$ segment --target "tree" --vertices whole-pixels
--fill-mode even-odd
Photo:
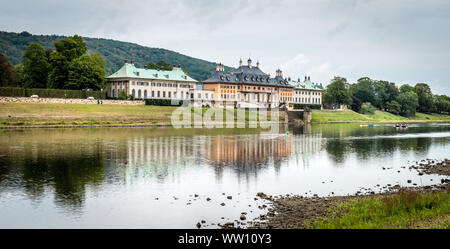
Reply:
[[[361,113],[366,114],[374,114],[376,110],[376,106],[375,108],[370,102],[366,102],[362,104],[361,109]]]
[[[412,91],[408,91],[410,92],[404,92],[398,95],[397,102],[401,105],[400,114],[400,115],[408,117],[413,116],[415,116],[416,108],[419,106],[418,97],[416,93]]]
[[[434,105],[436,109],[436,112],[439,113],[443,114],[444,113],[450,114],[450,97],[445,95],[434,95],[433,98]]]
[[[17,64],[19,65],[16,65],[14,70],[15,72],[15,77],[16,85],[22,87],[23,87],[25,81],[24,76],[24,66],[21,64]]]
[[[433,95],[431,91],[431,88],[425,83],[419,83],[414,86],[414,92],[417,94],[419,103],[418,111],[421,112],[429,113],[431,112],[435,112],[436,110],[433,104]]]
[[[145,67],[145,68],[150,69],[165,70],[169,71],[173,69],[173,67],[169,64],[162,60],[161,60],[154,64],[153,62],[149,62]]]
[[[358,79],[356,84],[352,85],[353,96],[357,97],[361,102],[366,103],[364,102],[369,102],[373,105],[376,105],[375,91],[374,86],[374,81],[367,77],[366,77]]]
[[[399,89],[400,93],[404,93],[412,91],[414,91],[414,87],[413,87],[408,84],[406,84],[402,85]]]
[[[397,101],[393,100],[388,102],[385,105],[385,109],[386,111],[396,115],[399,115],[401,111],[401,106]]]
[[[15,72],[14,68],[11,64],[6,58],[6,57],[1,54],[0,55],[0,86],[11,86],[15,81]]]
[[[351,97],[352,99],[351,109],[356,112],[360,112],[362,104],[361,100],[360,100],[356,97],[352,95]]]
[[[68,69],[69,73],[68,80],[64,86],[65,89],[84,89],[89,88],[94,90],[98,90],[103,88],[105,83],[105,77],[106,73],[104,68],[106,64],[105,59],[97,52],[83,55],[73,60],[70,64]]]
[[[348,83],[346,78],[339,77],[335,77],[327,87],[327,88],[324,94],[324,102],[330,104],[335,104],[340,105],[344,104],[348,105],[351,104],[352,99],[351,101],[350,87]]]
[[[65,84],[69,79],[69,67],[71,62],[77,58],[81,56],[87,51],[86,44],[80,36],[76,35],[75,36],[62,39],[54,43],[56,50],[50,54],[50,61],[52,69],[49,75],[48,86],[50,88],[55,88],[60,89],[64,88]]]
[[[23,56],[24,65],[23,70],[23,87],[28,88],[46,88],[47,84],[49,65],[46,55],[46,52],[43,46],[38,43],[31,43],[27,48]]]

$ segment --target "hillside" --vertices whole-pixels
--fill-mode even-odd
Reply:
[[[105,69],[108,74],[115,72],[122,66],[125,59],[130,60],[134,60],[137,67],[142,67],[149,62],[156,62],[163,60],[171,64],[181,65],[184,70],[192,77],[197,80],[205,80],[212,74],[215,69],[215,63],[191,57],[172,51],[160,48],[151,48],[132,43],[106,39],[91,38],[83,37],[86,42],[89,52],[97,51],[105,57],[107,64]],[[9,61],[14,65],[22,63],[22,56],[27,46],[33,42],[38,42],[47,49],[54,49],[53,43],[58,40],[67,36],[47,35],[33,35],[27,32],[17,33],[0,31],[0,53],[4,54]],[[226,66],[226,71],[230,71],[232,68]]]

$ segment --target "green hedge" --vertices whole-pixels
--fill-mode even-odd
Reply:
[[[294,104],[294,109],[306,109],[304,108],[316,109],[320,110],[321,109],[321,105],[313,104]]]
[[[168,99],[146,99],[145,102],[146,105],[164,106],[170,106],[174,105],[177,106],[181,106],[183,103],[183,101],[181,100],[178,101],[178,105],[176,104],[172,104],[172,100]]]
[[[34,89],[15,87],[0,87],[0,96],[15,97],[29,97],[32,95],[37,95],[41,98],[69,98],[84,99],[88,97],[93,97],[96,99],[106,99],[106,91],[87,91],[75,90],[53,89],[38,89],[32,88]]]

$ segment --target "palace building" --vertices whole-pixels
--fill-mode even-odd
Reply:
[[[214,106],[219,107],[254,108],[272,108],[277,107],[281,104],[287,104],[292,102],[293,94],[293,86],[289,84],[287,80],[282,77],[282,71],[278,69],[274,78],[271,78],[269,74],[264,73],[260,68],[259,61],[253,67],[252,60],[248,58],[247,65],[243,65],[242,60],[239,61],[239,66],[234,72],[226,73],[224,67],[220,62],[217,66],[216,70],[212,76],[203,82],[204,89],[213,90],[216,96]]]
[[[259,61],[253,67],[251,58],[247,60],[247,64],[243,65],[242,60],[239,61],[239,67],[231,73],[225,72],[225,66],[219,63],[211,77],[202,82],[197,81],[185,73],[180,66],[174,66],[172,70],[160,70],[136,68],[133,62],[126,64],[116,72],[107,77],[107,97],[112,98],[118,98],[122,93],[135,99],[160,99],[181,100],[193,106],[244,108],[274,108],[284,106],[289,109],[293,109],[295,104],[322,105],[322,85],[311,82],[309,77],[305,77],[305,81],[293,81],[289,78],[283,78],[282,70],[278,69],[273,77],[261,71]]]
[[[178,99],[183,100],[192,98],[193,90],[199,87],[199,82],[186,74],[181,67],[174,66],[172,70],[160,70],[136,68],[133,62],[129,63],[126,60],[124,66],[118,70],[118,71],[107,77],[107,96],[111,98],[118,98],[122,91],[127,97],[131,96],[136,99]]]

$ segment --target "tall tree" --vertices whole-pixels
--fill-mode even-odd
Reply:
[[[89,88],[94,90],[98,90],[104,87],[106,73],[105,68],[106,63],[104,58],[97,52],[83,55],[77,58],[72,61],[69,67],[69,77],[67,82],[64,87],[66,89],[84,89]]]
[[[410,92],[404,92],[398,95],[397,101],[401,106],[400,114],[404,116],[410,117],[415,115],[416,109],[419,106],[418,97],[416,93],[412,91],[408,91]]]
[[[6,58],[6,57],[1,54],[0,55],[0,86],[10,86],[14,83],[15,79],[15,73],[14,68],[11,64]]]
[[[425,112],[427,113],[436,111],[434,106],[433,103],[433,95],[431,91],[431,88],[425,83],[419,83],[414,86],[414,92],[417,94],[419,103],[418,110],[420,112]]]
[[[351,99],[350,87],[348,83],[346,78],[339,77],[335,77],[327,87],[326,92],[325,90],[324,102],[328,103],[329,104],[336,104],[341,105],[343,104],[350,105],[352,100]]]
[[[63,39],[60,40],[54,43],[56,50],[50,54],[50,61],[52,69],[49,75],[48,86],[50,88],[64,88],[65,84],[69,79],[69,66],[72,61],[81,56],[87,51],[86,44],[80,36],[76,35],[75,36]]]
[[[46,52],[43,46],[38,43],[31,43],[27,48],[23,56],[24,65],[23,70],[23,87],[28,88],[46,88],[47,84],[49,65],[46,55]]]
[[[354,96],[364,103],[368,102],[372,104],[372,105],[376,105],[375,91],[374,86],[374,81],[371,79],[367,77],[363,77],[363,78],[358,79],[357,83],[353,85],[352,86],[353,96]]]
[[[414,91],[414,87],[413,87],[408,84],[403,84],[399,89],[400,93],[404,93],[412,91]]]

